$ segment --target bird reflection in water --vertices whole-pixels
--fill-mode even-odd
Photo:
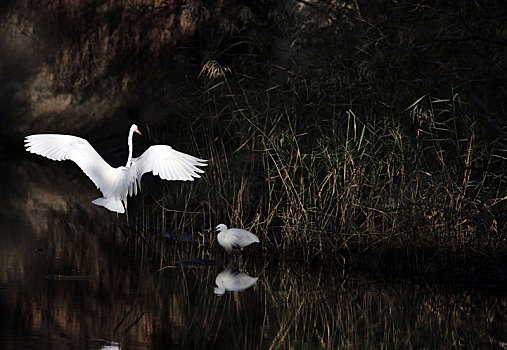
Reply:
[[[101,347],[100,346],[100,350],[120,350],[121,348],[121,347],[120,343],[112,341],[111,341],[107,343],[109,343],[110,344],[106,344]]]
[[[214,293],[218,295],[223,295],[227,291],[242,291],[251,287],[257,283],[258,277],[251,277],[245,273],[228,267],[224,270],[218,274],[215,280],[217,287],[214,288]]]

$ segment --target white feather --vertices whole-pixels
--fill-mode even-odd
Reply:
[[[133,132],[140,133],[135,123],[130,129],[128,138],[129,154],[126,166],[113,168],[97,153],[87,140],[75,136],[58,134],[40,134],[27,136],[24,141],[27,151],[58,161],[65,160],[73,160],[92,181],[102,193],[104,197],[96,199],[93,203],[119,213],[125,213],[123,202],[126,206],[127,196],[136,196],[143,173],[151,172],[165,180],[175,180],[192,181],[205,172],[197,167],[207,165],[206,161],[175,150],[166,145],[156,145],[149,147],[139,158],[132,158],[133,147],[132,142]]]
[[[230,253],[236,248],[242,249],[249,245],[253,243],[260,243],[258,236],[249,231],[243,229],[235,228],[230,228],[229,230],[225,224],[219,224],[216,228],[219,232],[217,236],[218,243],[229,253]]]

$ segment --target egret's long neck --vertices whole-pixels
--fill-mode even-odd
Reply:
[[[132,158],[133,150],[133,135],[134,131],[132,128],[129,132],[128,141],[128,145],[129,151],[127,163],[126,163],[125,167],[130,167]]]

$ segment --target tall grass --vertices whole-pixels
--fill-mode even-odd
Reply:
[[[300,26],[306,20],[293,13],[278,12],[287,19],[284,26],[273,20],[276,16],[255,22],[256,35],[237,33],[223,42],[217,39],[216,50],[207,52],[203,61],[199,83],[200,97],[186,99],[187,116],[195,147],[202,150],[210,161],[205,177],[197,186],[193,212],[198,212],[199,222],[213,228],[218,221],[249,228],[261,234],[267,247],[284,254],[289,252],[305,258],[364,247],[368,250],[383,245],[402,247],[411,242],[421,245],[459,250],[464,247],[504,245],[506,184],[505,176],[505,141],[501,133],[491,133],[492,125],[484,122],[481,109],[472,97],[478,92],[470,89],[470,82],[449,74],[448,67],[438,68],[439,82],[432,75],[421,76],[414,69],[429,72],[444,58],[458,67],[468,64],[461,59],[467,43],[418,47],[415,43],[424,40],[414,21],[428,15],[435,21],[445,21],[446,17],[432,8],[424,10],[406,5],[394,6],[395,10],[407,15],[403,23],[383,21],[380,7],[364,5],[375,24],[358,21],[348,12],[332,12],[338,17],[322,30]],[[299,34],[286,53],[295,64],[288,72],[280,74],[267,58],[275,49],[262,40],[268,33],[283,36],[290,41],[291,29]],[[238,42],[247,48],[231,57],[227,52],[235,48]],[[176,206],[187,209],[188,193],[179,193],[177,197],[186,203]],[[481,41],[484,49],[497,55],[498,48]],[[178,203],[173,194],[164,202]],[[491,74],[491,66],[483,66],[484,74]],[[498,99],[494,104],[500,110],[505,107]],[[394,60],[386,61],[389,54]]]
[[[13,324],[4,330],[13,336],[1,338],[5,348],[19,348],[20,342],[56,346],[73,343],[85,348],[111,340],[133,349],[151,347],[264,349],[323,348],[327,349],[453,347],[476,348],[499,348],[505,345],[505,296],[480,293],[447,285],[410,283],[405,279],[361,273],[351,274],[335,265],[321,264],[310,267],[283,261],[276,265],[264,260],[247,257],[237,264],[220,249],[201,249],[195,244],[169,241],[162,237],[150,237],[150,244],[145,244],[138,236],[115,225],[107,213],[98,220],[96,211],[90,213],[70,209],[70,214],[50,205],[29,209],[31,221],[23,221],[22,236],[18,226],[7,227],[8,237],[16,237],[0,256],[3,284],[11,286],[11,291],[5,294],[4,314]],[[215,278],[228,264],[232,264],[251,276],[259,278],[255,286],[242,292],[228,292],[221,296],[214,295]],[[177,261],[198,258],[202,253],[209,254],[208,258],[223,262],[225,266],[177,265]],[[62,281],[46,280],[46,274],[63,274],[90,276],[89,280]],[[56,173],[63,186],[76,185],[63,170]],[[21,176],[35,177],[22,166]],[[49,169],[45,180],[54,179],[54,172]],[[88,220],[79,220],[78,216],[96,220],[92,226]],[[17,330],[20,326],[25,331],[21,337]],[[34,252],[34,243],[43,252]]]

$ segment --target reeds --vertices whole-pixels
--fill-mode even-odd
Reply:
[[[157,113],[157,119],[167,122],[168,130],[151,132],[154,141],[166,142],[211,161],[202,180],[180,186],[165,184],[166,198],[145,196],[139,221],[145,230],[198,232],[199,237],[206,237],[218,221],[251,229],[263,236],[266,250],[303,257],[346,255],[359,246],[374,247],[384,243],[401,248],[407,241],[457,249],[466,245],[489,247],[504,244],[506,184],[506,161],[505,133],[500,115],[505,115],[505,57],[502,53],[504,23],[486,12],[503,13],[499,5],[483,3],[423,6],[413,3],[374,2],[359,5],[357,1],[331,2],[319,1],[296,8],[288,2],[266,1],[259,5],[238,5],[226,9],[194,0],[178,12],[165,2],[151,3],[146,1],[110,2],[98,9],[79,2],[70,7],[59,0],[46,0],[38,11],[26,11],[26,20],[59,35],[55,39],[56,52],[40,63],[49,77],[47,90],[71,95],[93,109],[82,108],[83,114],[96,115],[91,110],[109,115],[126,101],[144,114]],[[12,8],[21,13],[30,7],[26,0]],[[186,43],[185,50],[171,52],[177,43]],[[47,17],[55,17],[55,22],[45,23]]]
[[[506,228],[505,211],[505,143],[500,134],[491,134],[488,123],[483,123],[468,83],[460,82],[447,75],[447,67],[442,68],[442,81],[437,82],[431,77],[420,80],[410,66],[418,64],[420,69],[435,69],[439,57],[453,57],[453,46],[436,48],[426,62],[421,60],[421,51],[406,49],[420,38],[410,22],[424,13],[407,5],[396,7],[398,11],[414,10],[401,28],[381,20],[375,29],[354,21],[346,11],[342,19],[328,25],[328,31],[309,31],[308,26],[287,53],[296,65],[280,77],[266,57],[266,44],[261,40],[263,31],[285,35],[302,24],[297,14],[278,13],[289,18],[286,26],[273,27],[273,22],[255,22],[258,36],[245,38],[240,31],[225,41],[229,45],[207,53],[200,75],[200,97],[185,100],[195,149],[200,149],[211,162],[204,179],[198,182],[193,212],[199,212],[199,221],[210,227],[219,222],[248,228],[263,236],[265,248],[278,254],[302,257],[307,260],[314,256],[329,257],[338,255],[341,260],[383,247],[400,248],[412,244],[418,247],[445,247],[451,251],[480,247],[485,251],[503,242],[499,233]],[[230,59],[227,52],[236,45],[235,40],[248,48]],[[386,63],[384,55],[392,55],[396,61],[403,52],[406,60]],[[373,16],[380,15],[378,7],[364,5]],[[391,33],[398,30],[400,36],[392,38],[378,33]],[[340,41],[338,33],[350,36],[348,42]],[[171,197],[174,207],[189,208],[186,202],[181,206]],[[351,28],[359,30],[363,36],[352,35]],[[488,51],[495,52],[495,48],[482,43]],[[438,20],[445,20],[432,11],[428,10]]]
[[[201,253],[195,244],[169,241],[162,237],[150,237],[150,244],[144,244],[131,230],[124,233],[104,216],[92,225],[77,218],[69,225],[69,213],[53,211],[49,228],[27,222],[21,237],[16,227],[7,231],[12,242],[9,251],[1,255],[3,283],[13,287],[5,296],[5,315],[15,322],[4,330],[13,336],[3,340],[8,349],[27,341],[56,347],[73,343],[85,348],[111,340],[129,348],[164,347],[213,349],[219,348],[266,349],[321,348],[327,349],[453,347],[476,348],[503,347],[505,337],[505,297],[458,288],[454,289],[448,285],[411,283],[405,279],[362,273],[349,274],[337,265],[321,264],[311,266],[284,261],[273,263],[248,256],[236,267],[253,277],[259,277],[256,285],[242,292],[226,292],[222,297],[213,293],[216,275],[233,261],[224,259],[223,250],[205,248],[209,259],[223,261],[223,265],[175,265],[175,261],[199,258]],[[46,273],[74,273],[90,276],[91,280],[69,281],[45,280]],[[98,217],[93,213],[74,212],[75,216],[92,219]],[[33,244],[35,235],[43,251],[33,252]],[[74,184],[62,170],[62,185]],[[48,218],[47,213],[30,212],[41,218]],[[19,337],[18,327],[28,331]]]
[[[498,189],[505,188],[505,181],[494,168],[502,166],[502,144],[500,140],[483,141],[483,128],[465,111],[466,107],[459,93],[443,100],[427,96],[406,107],[400,116],[371,115],[358,105],[355,109],[337,109],[333,106],[321,106],[328,118],[306,115],[307,109],[297,85],[286,87],[278,85],[262,89],[246,87],[250,82],[246,76],[232,81],[226,77],[218,82],[214,79],[203,95],[205,110],[197,119],[202,128],[199,146],[209,152],[210,165],[204,178],[194,185],[200,190],[179,193],[184,203],[172,207],[193,208],[194,218],[210,227],[219,222],[227,222],[254,230],[264,236],[265,243],[280,252],[286,251],[306,257],[316,254],[327,254],[345,248],[349,242],[372,245],[388,240],[400,246],[408,237],[438,245],[443,243],[456,247],[496,233],[503,197]]]

